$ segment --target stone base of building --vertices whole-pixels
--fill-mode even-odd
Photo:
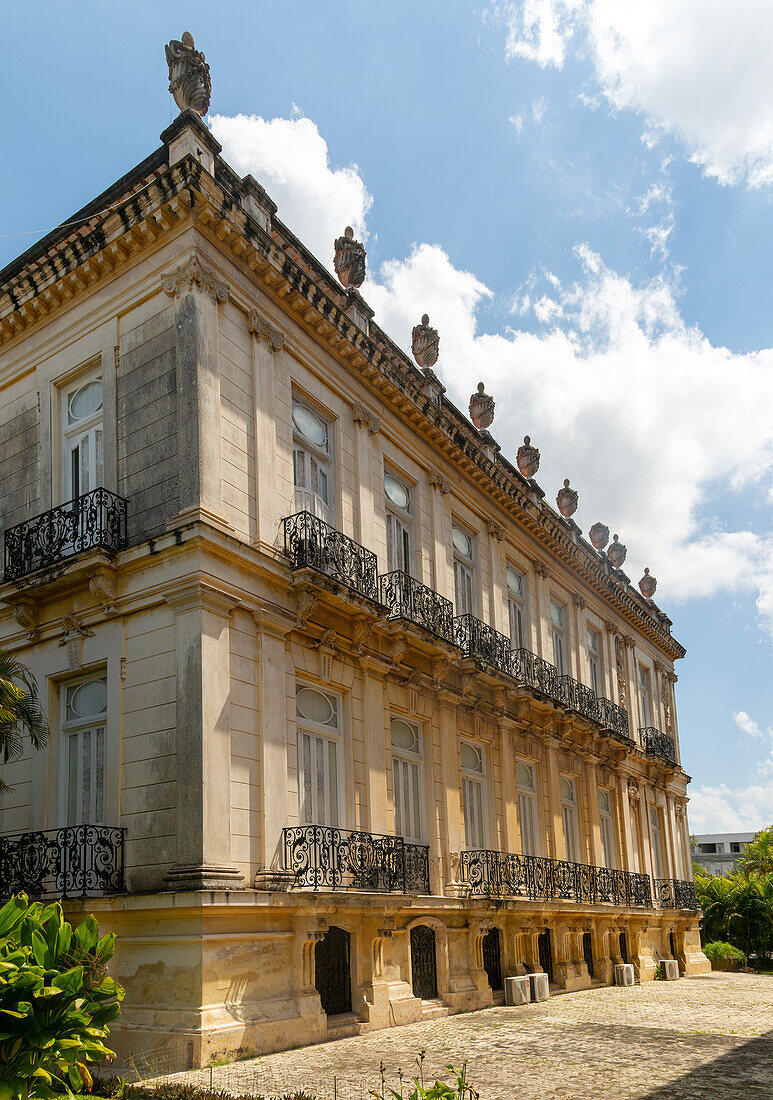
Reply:
[[[103,931],[115,931],[119,940],[111,970],[126,992],[121,1015],[111,1028],[111,1042],[124,1069],[134,1063],[143,1073],[162,1074],[207,1065],[215,1059],[232,1060],[491,1005],[506,976],[548,970],[552,989],[573,990],[612,983],[615,963],[631,961],[639,981],[652,980],[659,959],[676,957],[682,973],[693,976],[711,968],[700,948],[697,914],[651,909],[612,909],[608,906],[349,893],[276,892],[242,890],[128,895],[66,903],[70,919],[77,920],[82,912],[94,912]]]

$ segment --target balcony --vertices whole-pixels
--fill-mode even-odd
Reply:
[[[437,637],[454,644],[454,624],[453,607],[450,601],[416,580],[403,571],[393,571],[380,576],[379,581],[380,602],[390,610],[390,618],[407,620],[423,628]]]
[[[22,890],[34,898],[52,897],[63,898],[86,897],[121,892],[124,888],[123,870],[125,829],[107,826],[80,825],[53,830],[15,833],[0,837],[0,897],[5,898]]]
[[[598,704],[600,721],[603,728],[607,730],[617,739],[632,745],[634,740],[630,737],[629,727],[629,720],[627,711],[622,707],[605,698],[598,698]]]
[[[652,900],[649,876],[641,874],[531,856],[505,853],[489,850],[464,851],[461,856],[461,877],[470,886],[470,896],[495,897],[501,898],[522,897],[532,900],[567,900],[590,904],[608,903],[620,906],[652,908]]]
[[[479,658],[487,664],[508,675],[512,675],[512,663],[510,642],[508,638],[472,615],[467,613],[453,619],[456,644],[460,646],[465,657]]]
[[[575,680],[566,674],[560,677],[560,687],[563,704],[569,709],[581,715],[587,719],[597,724],[601,724],[601,719],[597,697],[593,689]]]
[[[402,837],[346,830],[328,826],[308,825],[296,827],[286,827],[283,831],[283,842],[285,869],[293,874],[295,887],[326,891],[351,890],[387,893],[393,892],[429,895],[429,846],[408,843]]]
[[[125,548],[127,541],[127,501],[103,488],[99,488],[8,529],[4,536],[4,581],[13,581],[41,569],[59,565],[88,550],[101,549],[113,554]]]
[[[514,651],[511,656],[511,668],[512,674],[527,687],[555,702],[561,702],[562,698],[559,673],[555,667],[525,648]]]
[[[639,728],[640,742],[646,754],[657,756],[670,763],[676,764],[676,753],[674,740],[653,727]]]
[[[655,879],[655,892],[658,905],[662,908],[666,908],[695,911],[699,909],[696,896],[694,882],[682,880],[673,880]]]
[[[305,510],[284,519],[284,552],[290,558],[293,570],[297,569],[310,568],[335,580],[349,589],[373,601],[378,602],[378,580],[376,555],[361,546],[345,535]]]

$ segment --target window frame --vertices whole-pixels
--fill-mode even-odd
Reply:
[[[516,787],[518,810],[519,829],[521,841],[521,855],[538,857],[542,855],[541,828],[539,806],[539,790],[538,767],[536,762],[523,758],[516,757]],[[530,813],[533,836],[533,851],[526,851],[524,844],[523,817],[521,803],[522,798],[530,804]],[[521,784],[518,771],[520,765],[531,770],[533,781],[533,787],[526,787]]]
[[[605,867],[609,869],[615,869],[617,865],[617,850],[614,811],[614,795],[612,791],[606,788],[598,787],[598,806],[602,852],[602,857],[605,861]],[[609,806],[608,810],[601,809],[601,794],[607,795]],[[609,832],[608,845],[604,842],[604,823],[608,825]]]
[[[559,790],[562,807],[562,824],[564,835],[564,844],[566,861],[571,863],[582,864],[582,849],[580,828],[578,785],[576,777],[568,774],[562,774],[559,778]],[[570,852],[570,842],[566,829],[567,812],[572,822],[573,830],[574,852]],[[573,794],[571,801],[564,795],[563,784],[570,784]]]
[[[464,829],[464,848],[469,851],[480,850],[486,850],[487,839],[489,834],[488,823],[488,777],[486,753],[485,746],[479,744],[473,739],[469,737],[459,737],[459,760],[461,775],[462,813],[462,822]],[[479,842],[472,845],[468,844],[468,835],[470,831],[470,826],[468,822],[465,791],[465,783],[474,784],[480,792],[478,837],[476,838]],[[480,771],[474,771],[463,764],[462,749],[465,745],[470,747],[479,754],[481,765]]]
[[[293,472],[293,497],[295,512],[307,511],[332,526],[336,525],[338,512],[336,490],[335,418],[329,412],[321,409],[303,394],[293,391],[291,398],[292,458]],[[310,440],[296,424],[295,415],[296,408],[302,408],[313,414],[325,427],[326,438],[324,447]],[[317,468],[317,477],[322,471],[327,479],[328,501],[324,498],[314,485],[314,462]],[[296,453],[304,453],[304,479],[308,480],[308,486],[298,486]],[[299,507],[299,495],[309,498],[305,507]],[[326,515],[319,514],[324,510]]]
[[[415,542],[414,536],[415,526],[415,511],[413,505],[416,498],[416,485],[394,471],[385,462],[383,473],[383,482],[387,554],[387,568],[389,572],[402,571],[413,578],[414,572]],[[402,508],[389,498],[386,488],[386,480],[389,476],[406,490],[408,497],[408,508]],[[396,536],[394,531],[390,534],[390,517],[393,525],[398,524],[402,530],[401,541],[403,545],[398,555],[402,557],[402,567],[394,557],[393,543]]]
[[[453,561],[454,583],[454,609],[456,615],[469,614],[475,616],[477,612],[478,601],[477,586],[477,541],[475,533],[468,528],[465,524],[452,517],[451,526],[451,537]],[[457,529],[470,541],[470,556],[468,557],[459,550],[454,540],[454,533]],[[463,607],[459,598],[460,590],[458,579],[459,574],[466,578],[465,585],[469,590],[469,607]]]
[[[77,376],[59,384],[57,388],[60,407],[60,454],[61,468],[59,480],[59,490],[63,505],[84,495],[80,452],[81,444],[87,437],[92,441],[89,465],[93,465],[94,483],[85,493],[105,486],[105,383],[101,362]],[[72,399],[78,392],[99,381],[101,393],[100,403],[93,412],[80,419],[72,426],[69,422],[69,413]],[[78,453],[78,481],[77,492],[73,490],[73,456]],[[98,471],[101,463],[101,478]],[[98,457],[101,449],[101,461]]]
[[[427,815],[424,808],[425,793],[424,748],[424,724],[414,719],[393,711],[390,715],[390,752],[392,759],[392,803],[394,827],[394,834],[402,837],[408,844],[426,844]],[[397,806],[394,762],[395,758],[417,768],[417,802],[416,811],[419,821],[418,836],[407,836],[397,830]],[[418,750],[415,754],[395,746],[392,737],[392,726],[396,720],[414,728],[417,736]]]
[[[510,639],[513,650],[527,648],[527,607],[526,590],[527,578],[526,574],[512,563],[508,561],[505,567],[505,586],[507,597],[508,622]],[[520,593],[515,593],[510,584],[510,577],[511,573],[519,578],[520,586]],[[514,633],[514,625],[517,627]]]
[[[103,667],[64,679],[58,683],[59,706],[58,803],[57,819],[62,827],[72,827],[83,824],[105,826],[111,818],[108,802],[110,766],[108,737],[110,701],[107,669]],[[71,811],[70,797],[71,791],[71,740],[87,732],[93,734],[98,731],[102,733],[102,759],[101,820],[81,821],[78,803],[82,801],[82,790],[76,786],[75,821],[70,821]],[[104,682],[105,691],[105,706],[103,712],[72,719],[67,716],[69,690],[94,681]],[[98,752],[96,739],[90,746],[90,752]],[[81,758],[82,748],[79,744],[78,753]],[[80,775],[84,775],[81,766]]]
[[[349,828],[349,800],[346,796],[345,782],[347,773],[346,762],[344,758],[346,749],[344,701],[341,693],[311,681],[296,679],[295,710],[297,754],[298,817],[299,825],[324,825],[335,828]],[[303,738],[304,732],[313,737],[322,737],[336,743],[336,772],[337,822],[306,821],[304,813],[304,801],[305,795]],[[335,728],[306,718],[298,712],[298,695],[303,690],[311,690],[336,701],[337,724]],[[312,790],[312,815],[314,812],[314,794]]]
[[[640,662],[638,664],[638,690],[641,722],[642,728],[649,728],[653,726],[654,722],[653,702],[651,686],[652,685],[649,667]]]
[[[568,653],[567,642],[567,634],[566,605],[561,603],[555,596],[550,595],[550,610],[551,636],[553,652],[553,663],[559,674],[563,675],[567,674]],[[553,606],[559,610],[561,618],[560,626],[557,626],[553,615]],[[557,656],[557,640],[560,657]]]
[[[586,624],[586,650],[588,666],[588,683],[598,697],[602,697],[604,693],[603,677],[602,672],[603,667],[602,642],[601,632],[597,630],[592,626]],[[591,648],[590,638],[595,638],[595,648]]]

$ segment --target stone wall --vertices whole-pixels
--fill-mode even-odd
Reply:
[[[39,485],[38,462],[40,450],[40,416],[34,394],[30,394],[14,409],[4,409],[0,415],[0,532],[36,514],[39,510]]]

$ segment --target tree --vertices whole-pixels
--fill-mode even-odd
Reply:
[[[29,669],[8,652],[0,649],[0,757],[4,764],[19,757],[23,750],[25,732],[34,748],[40,748],[45,745],[48,735],[48,726],[40,704],[36,682]],[[7,784],[0,778],[0,792],[8,790]]]
[[[773,875],[773,825],[755,834],[754,840],[746,846],[736,864],[737,871],[746,874]]]
[[[108,1034],[107,1024],[119,1014],[123,990],[106,972],[106,964],[115,951],[115,934],[100,937],[96,919],[90,915],[74,929],[64,920],[61,904],[30,903],[25,893],[13,897],[0,911],[0,1100],[49,1098],[62,1091],[91,1089],[92,1080],[87,1063],[114,1056],[104,1044]]]

